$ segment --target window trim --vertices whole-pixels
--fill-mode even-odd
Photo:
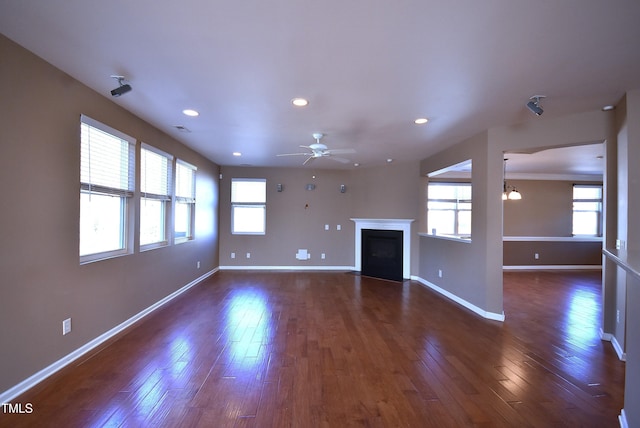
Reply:
[[[172,228],[173,238],[174,244],[178,244],[191,241],[195,239],[195,222],[196,200],[196,179],[197,167],[179,158],[175,158],[174,165],[174,177],[173,186],[174,196]],[[180,204],[185,204],[189,210],[188,216],[189,222],[186,236],[177,237],[175,229],[176,227],[176,219],[177,205]],[[192,187],[190,196],[178,194],[178,167],[179,165],[192,171]]]
[[[174,156],[152,146],[142,142],[140,148],[140,204],[138,212],[139,224],[138,238],[141,252],[164,247],[169,245],[171,241],[170,221],[171,217],[172,197],[172,176]],[[142,187],[144,183],[143,173],[145,172],[142,167],[143,155],[143,150],[154,153],[167,159],[167,166],[166,175],[167,179],[166,186],[166,194],[156,194],[143,191]],[[146,200],[150,200],[161,201],[163,213],[163,240],[142,244],[141,240],[142,232],[142,205]]]
[[[459,228],[460,228],[459,215],[462,212],[469,212],[472,220],[473,216],[473,187],[471,182],[431,181],[427,183],[427,228],[431,230],[431,235],[434,236],[447,237],[453,239],[459,239],[470,240],[473,231],[472,224],[468,225],[472,230],[467,234],[461,234]],[[429,198],[429,185],[440,186],[469,187],[472,193],[470,199],[443,199]],[[454,215],[454,233],[452,234],[438,233],[436,228],[436,234],[433,233],[434,228],[429,223],[429,211],[453,211]],[[446,210],[434,209],[429,208],[429,202],[438,202],[451,203],[455,204],[455,208]],[[471,204],[471,209],[460,209],[460,204]]]
[[[81,206],[78,212],[78,224],[79,230],[78,239],[79,263],[84,264],[126,255],[133,253],[133,227],[134,227],[132,202],[134,198],[135,183],[136,139],[126,134],[85,115],[81,113],[80,120],[80,149],[81,155],[79,164],[80,170],[80,188],[79,197],[83,194],[94,194],[121,198],[120,216],[121,220],[121,236],[122,248],[80,255],[81,227]],[[128,154],[127,177],[127,189],[114,188],[82,181],[83,168],[82,153],[83,142],[82,137],[82,129],[83,125],[89,126],[127,143]]]
[[[572,230],[572,236],[577,237],[603,237],[603,196],[604,188],[602,184],[582,184],[574,183],[572,186],[572,220],[571,224]],[[574,234],[574,215],[576,211],[573,206],[577,202],[593,202],[598,203],[598,207],[597,211],[589,210],[590,211],[578,210],[577,212],[595,212],[597,216],[596,234]],[[575,188],[596,188],[600,190],[600,197],[595,199],[577,199],[573,196]]]
[[[259,236],[266,235],[266,229],[267,225],[266,220],[267,202],[267,185],[266,187],[267,179],[265,178],[231,178],[231,193],[230,197],[231,203],[231,235],[250,235]],[[235,230],[235,207],[258,208],[262,208],[263,214],[263,224],[264,226],[262,231],[252,232],[239,232]],[[265,184],[264,202],[259,201],[237,202],[233,201],[233,182],[260,182]]]

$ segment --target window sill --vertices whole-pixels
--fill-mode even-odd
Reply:
[[[418,233],[419,236],[432,238],[452,241],[466,243],[471,243],[471,236],[467,235],[450,235],[436,234],[422,233]]]

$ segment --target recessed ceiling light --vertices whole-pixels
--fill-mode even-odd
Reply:
[[[388,163],[392,163],[393,161],[393,159],[391,158],[389,158],[385,161]]]
[[[184,109],[183,111],[183,115],[184,114],[191,117],[195,117],[199,116],[199,112],[195,110],[191,109]]]
[[[361,165],[358,163],[354,163],[354,165],[353,163],[354,167],[358,167]]]
[[[424,124],[426,124],[429,120],[430,119],[426,118],[422,117],[424,118],[418,118],[414,120],[414,123],[419,125]]]
[[[310,102],[306,99],[302,98],[293,98],[291,101],[294,106],[299,107],[303,107],[308,105],[309,103]]]
[[[243,155],[242,154],[241,152],[233,152],[233,156],[239,157]]]
[[[603,109],[601,110],[606,111],[610,111],[615,109],[615,106],[613,105],[607,105],[601,108]]]

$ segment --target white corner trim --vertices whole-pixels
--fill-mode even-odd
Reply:
[[[135,323],[141,319],[207,278],[217,272],[219,268],[215,268],[199,277],[135,315],[118,325],[80,347],[19,383],[0,394],[0,403],[7,403],[36,385],[93,349]]]
[[[433,290],[464,307],[487,319],[504,322],[505,318],[504,311],[500,314],[486,311],[483,309],[434,284],[417,276],[413,276],[410,278]]]

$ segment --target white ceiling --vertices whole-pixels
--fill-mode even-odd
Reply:
[[[325,132],[323,142],[331,148],[353,148],[358,152],[350,158],[364,166],[384,164],[388,157],[400,162],[421,159],[490,127],[593,110],[618,102],[627,90],[640,88],[640,2],[636,0],[538,0],[529,2],[508,0],[365,0],[337,1],[271,0],[219,1],[113,0],[0,0],[0,32],[107,97],[117,84],[109,75],[124,75],[134,90],[113,101],[221,165],[300,166],[304,158],[275,156],[297,151],[300,144],[313,144],[312,132]],[[544,94],[544,115],[536,117],[524,107],[530,96]],[[313,168],[354,168],[326,159],[315,160]],[[525,173],[524,158],[533,155],[515,154],[509,168]],[[293,108],[290,99],[303,96],[311,102],[306,108]],[[180,112],[189,107],[201,112],[198,118],[188,118]],[[414,125],[413,119],[424,116],[431,120],[425,125]],[[558,171],[574,168],[571,156]],[[186,126],[191,133],[178,132],[176,125]],[[234,158],[234,150],[244,155]]]

